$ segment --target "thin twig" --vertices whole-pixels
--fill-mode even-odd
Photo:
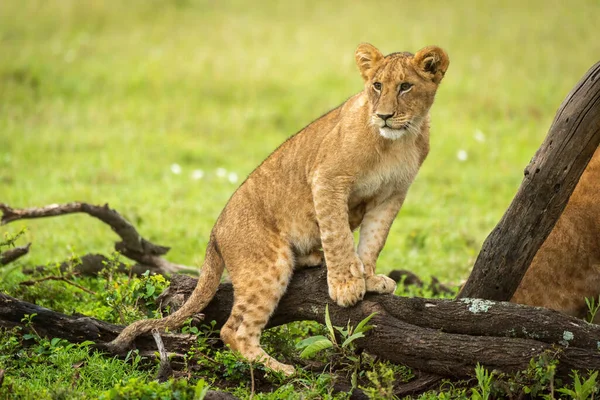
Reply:
[[[80,285],[73,281],[65,277],[61,276],[50,276],[42,278],[36,280],[32,280],[21,282],[20,285],[27,286],[31,286],[36,284],[40,282],[51,280],[56,281],[62,281],[69,284],[74,286],[92,295],[96,295],[96,292],[89,289]]]
[[[158,370],[156,379],[160,382],[165,382],[169,378],[173,376],[173,370],[169,361],[168,354],[166,350],[163,342],[159,332],[156,328],[152,330],[152,335],[156,343],[160,358],[159,370]]]
[[[255,382],[254,375],[253,364],[251,361],[250,366],[251,384],[251,391],[250,395],[249,400],[252,400],[254,396],[255,390]]]
[[[220,364],[219,362],[207,355],[201,352],[196,352],[196,354],[198,354],[204,358],[210,361],[215,364]]]

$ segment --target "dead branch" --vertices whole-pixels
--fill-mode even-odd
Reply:
[[[14,209],[5,204],[0,203],[0,210],[2,214],[0,221],[2,225],[21,219],[31,219],[64,215],[75,213],[85,213],[98,219],[110,226],[115,233],[123,240],[114,244],[116,250],[127,257],[144,265],[151,266],[163,273],[173,273],[194,268],[172,263],[161,257],[168,252],[171,248],[154,244],[143,238],[136,230],[131,223],[114,210],[109,208],[107,203],[103,207],[80,202],[73,202],[65,204],[55,204],[42,207],[19,209]]]
[[[6,265],[16,260],[22,256],[28,253],[31,245],[31,243],[26,244],[28,245],[15,247],[4,252],[0,253],[0,265]]]
[[[173,376],[173,370],[170,363],[169,358],[160,334],[155,328],[151,333],[156,343],[159,354],[160,362],[158,371],[156,379],[160,382],[164,382]]]
[[[563,211],[580,177],[600,142],[600,62],[592,67],[566,97],[558,111],[545,140],[525,170],[523,181],[515,197],[499,223],[485,241],[474,266],[473,271],[459,296],[504,301],[511,299],[538,250],[549,234]]]

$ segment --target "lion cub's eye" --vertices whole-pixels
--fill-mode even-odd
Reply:
[[[374,82],[373,85],[374,89],[378,91],[380,91],[382,87],[382,84],[379,82]]]
[[[403,82],[400,86],[400,91],[403,92],[408,90],[414,85],[412,84],[407,82]]]

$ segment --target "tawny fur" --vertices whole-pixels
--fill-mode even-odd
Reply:
[[[518,303],[554,309],[581,318],[586,317],[587,309],[585,297],[598,299],[600,292],[600,149],[596,151],[581,177],[565,209],[550,234],[537,253],[511,301]]]
[[[136,336],[153,328],[178,327],[187,318],[203,309],[215,294],[223,268],[228,270],[234,289],[234,303],[231,315],[221,331],[222,340],[248,359],[263,362],[268,367],[291,375],[294,369],[271,358],[260,348],[260,334],[285,291],[295,267],[304,264],[319,264],[324,256],[327,265],[329,294],[340,306],[350,306],[362,299],[366,291],[393,293],[396,283],[386,276],[374,274],[376,261],[385,243],[390,227],[403,202],[408,189],[429,151],[429,111],[439,84],[449,64],[448,56],[441,48],[430,46],[415,54],[395,53],[385,57],[373,46],[363,43],[356,51],[355,58],[364,81],[364,90],[312,123],[281,145],[255,170],[233,195],[214,226],[198,286],[182,308],[165,319],[138,321],[126,328],[110,345],[115,350],[124,350]],[[352,231],[360,226],[360,240],[356,249]],[[400,89],[402,83],[412,84],[410,88]]]

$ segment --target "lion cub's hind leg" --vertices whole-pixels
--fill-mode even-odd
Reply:
[[[322,250],[315,250],[310,253],[305,255],[300,255],[296,256],[294,268],[312,267],[319,266],[324,263],[324,254]]]
[[[275,244],[271,241],[268,246],[263,245],[259,248],[252,248],[252,254],[237,253],[234,261],[226,260],[228,266],[232,263],[233,268],[229,268],[234,291],[234,302],[231,315],[221,330],[221,338],[231,349],[240,352],[247,360],[260,362],[269,368],[290,375],[296,371],[293,366],[281,363],[268,355],[260,346],[260,336],[270,317],[284,293],[291,278],[293,270],[293,255],[288,243],[281,241]]]

